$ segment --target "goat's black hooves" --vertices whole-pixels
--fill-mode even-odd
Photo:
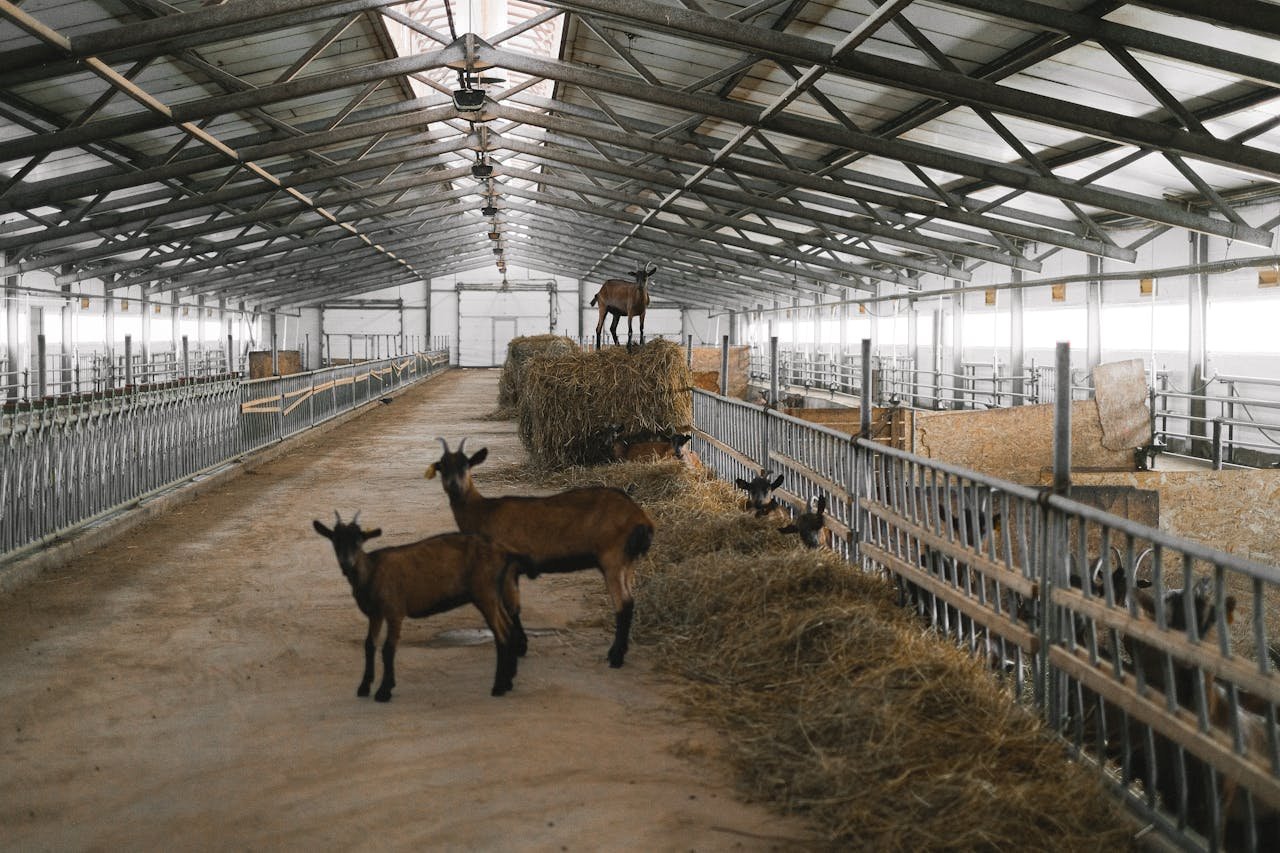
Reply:
[[[370,687],[367,685],[362,685],[358,687],[357,692],[357,697],[368,697],[370,693]]]
[[[504,687],[494,686],[491,691],[491,696],[498,697],[505,695],[508,691],[512,689],[511,685]]]
[[[622,668],[624,661],[624,656],[621,654],[615,654],[611,652],[608,656],[608,660],[610,668]]]
[[[375,701],[384,703],[390,701],[392,692],[379,690],[374,697]]]

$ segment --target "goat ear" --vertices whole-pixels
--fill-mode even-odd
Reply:
[[[479,450],[469,458],[468,462],[469,466],[473,467],[483,462],[487,457],[487,447]]]
[[[785,534],[793,534],[799,532],[797,526],[793,524],[780,528],[778,528],[778,532]]]
[[[1135,579],[1135,588],[1149,588],[1152,586],[1152,582],[1147,579]]]
[[[827,500],[825,495],[820,495],[817,500],[816,513],[821,516],[825,511],[827,504]]]
[[[783,483],[784,475],[780,474],[776,479],[771,482],[770,487],[771,490],[779,488]]]
[[[327,538],[332,539],[333,531],[331,530],[318,520],[313,520],[313,526],[316,532]]]
[[[437,472],[437,464],[434,463],[428,467],[424,473],[424,477],[427,479],[432,479],[436,476]]]
[[[745,490],[749,490],[750,487],[750,483],[741,478],[735,478],[735,484],[737,488]]]
[[[382,532],[380,528],[376,528],[371,530],[363,531],[363,536],[365,540],[376,538],[381,536]]]

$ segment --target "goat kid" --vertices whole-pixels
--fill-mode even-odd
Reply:
[[[650,549],[655,527],[648,515],[623,490],[605,487],[581,487],[545,497],[511,496],[486,498],[476,489],[470,470],[487,459],[487,447],[468,457],[465,453],[465,437],[454,452],[442,437],[443,456],[426,470],[428,480],[439,474],[457,525],[463,532],[487,534],[510,549],[526,554],[533,563],[523,571],[531,579],[543,572],[571,572],[595,567],[602,572],[615,614],[615,639],[607,655],[611,667],[622,667],[628,647],[634,608],[634,563]]]
[[[368,697],[373,679],[376,642],[384,621],[388,629],[382,649],[383,676],[374,698],[379,702],[388,702],[395,684],[394,660],[404,618],[422,618],[472,603],[480,611],[494,636],[497,660],[491,696],[501,696],[512,688],[518,660],[528,642],[519,619],[520,606],[517,579],[520,568],[529,565],[527,557],[500,549],[488,537],[463,533],[443,534],[405,545],[395,546],[364,552],[363,543],[381,535],[381,529],[363,530],[358,523],[358,514],[347,524],[335,512],[335,526],[331,529],[318,520],[313,521],[315,531],[331,541],[340,566],[351,586],[357,605],[369,620],[365,646],[365,667],[356,695]]]
[[[771,497],[771,493],[782,485],[784,477],[781,473],[771,481],[769,471],[762,469],[760,474],[749,481],[739,478],[734,479],[736,487],[747,491],[747,504],[746,509],[751,510],[757,518],[765,517],[780,507],[777,497]]]
[[[702,466],[700,459],[694,451],[687,449],[687,445],[692,442],[692,434],[674,434],[667,440],[630,441],[621,437],[621,426],[613,425],[610,429],[610,439],[612,458],[617,461],[659,461],[667,459],[675,459],[690,469],[701,470]]]
[[[821,495],[814,499],[810,499],[808,511],[797,516],[792,524],[779,528],[779,532],[785,534],[798,534],[801,542],[806,547],[812,549],[830,547],[830,531],[825,525],[824,516],[827,504],[826,497]]]

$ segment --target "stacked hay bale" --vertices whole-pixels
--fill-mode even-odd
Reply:
[[[524,364],[518,401],[520,438],[535,461],[547,467],[596,463],[609,458],[607,436],[612,425],[620,426],[623,436],[659,436],[690,430],[692,419],[691,377],[683,349],[670,341],[656,340],[630,352],[619,346],[598,351],[537,355]]]
[[[560,355],[580,352],[580,348],[576,342],[566,337],[547,334],[543,335],[516,337],[509,342],[502,374],[499,381],[499,410],[506,413],[510,416],[514,415],[519,398],[524,365],[536,355]]]
[[[725,484],[634,462],[544,475],[543,485],[561,488],[585,484],[624,486],[655,520],[657,531],[652,550],[638,568],[635,640],[661,668],[685,678],[682,694],[692,715],[716,724],[728,741],[727,754],[745,794],[784,811],[806,815],[826,833],[836,849],[899,850],[1137,850],[1132,827],[1095,772],[1067,761],[1065,746],[978,661],[928,629],[911,612],[895,605],[893,589],[881,576],[862,573],[830,551],[806,551],[776,531],[777,522],[752,518],[739,508],[741,492]]]

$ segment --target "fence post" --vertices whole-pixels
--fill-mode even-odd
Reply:
[[[134,380],[132,360],[132,340],[131,335],[124,335],[125,364],[125,387],[128,388],[134,386]]]
[[[182,379],[190,379],[190,361],[189,342],[187,334],[181,337],[182,353]]]
[[[46,352],[46,336],[40,333],[37,337],[37,381],[38,397],[42,399],[47,396],[47,375]]]
[[[1037,654],[1040,677],[1036,679],[1036,702],[1042,706],[1047,724],[1056,729],[1062,717],[1067,688],[1065,674],[1050,673],[1049,654],[1051,646],[1061,643],[1066,628],[1060,608],[1051,604],[1054,589],[1059,586],[1067,588],[1069,584],[1067,557],[1067,527],[1065,519],[1052,511],[1046,500],[1040,507],[1041,537],[1040,559],[1038,568],[1041,600],[1040,649]],[[1058,341],[1055,351],[1055,392],[1052,494],[1067,496],[1070,488],[1071,432],[1070,344]]]
[[[727,396],[728,392],[728,374],[729,352],[729,342],[730,338],[727,334],[722,336],[721,355],[720,382],[720,396]]]
[[[861,383],[860,420],[860,437],[864,439],[871,439],[872,402],[871,385],[871,338],[862,338],[861,343]]]
[[[1055,359],[1055,386],[1053,480],[1053,491],[1060,495],[1067,495],[1070,489],[1071,431],[1070,346],[1068,342],[1058,342],[1056,346]]]
[[[777,406],[779,403],[779,379],[778,358],[779,340],[777,336],[771,336],[769,346],[770,371],[769,378],[770,385],[768,405]]]
[[[1221,418],[1215,418],[1212,423],[1212,470],[1223,470],[1223,465],[1222,424]]]
[[[689,334],[687,338],[686,350],[687,364],[692,369],[693,353],[692,355],[693,345],[693,335]]]

